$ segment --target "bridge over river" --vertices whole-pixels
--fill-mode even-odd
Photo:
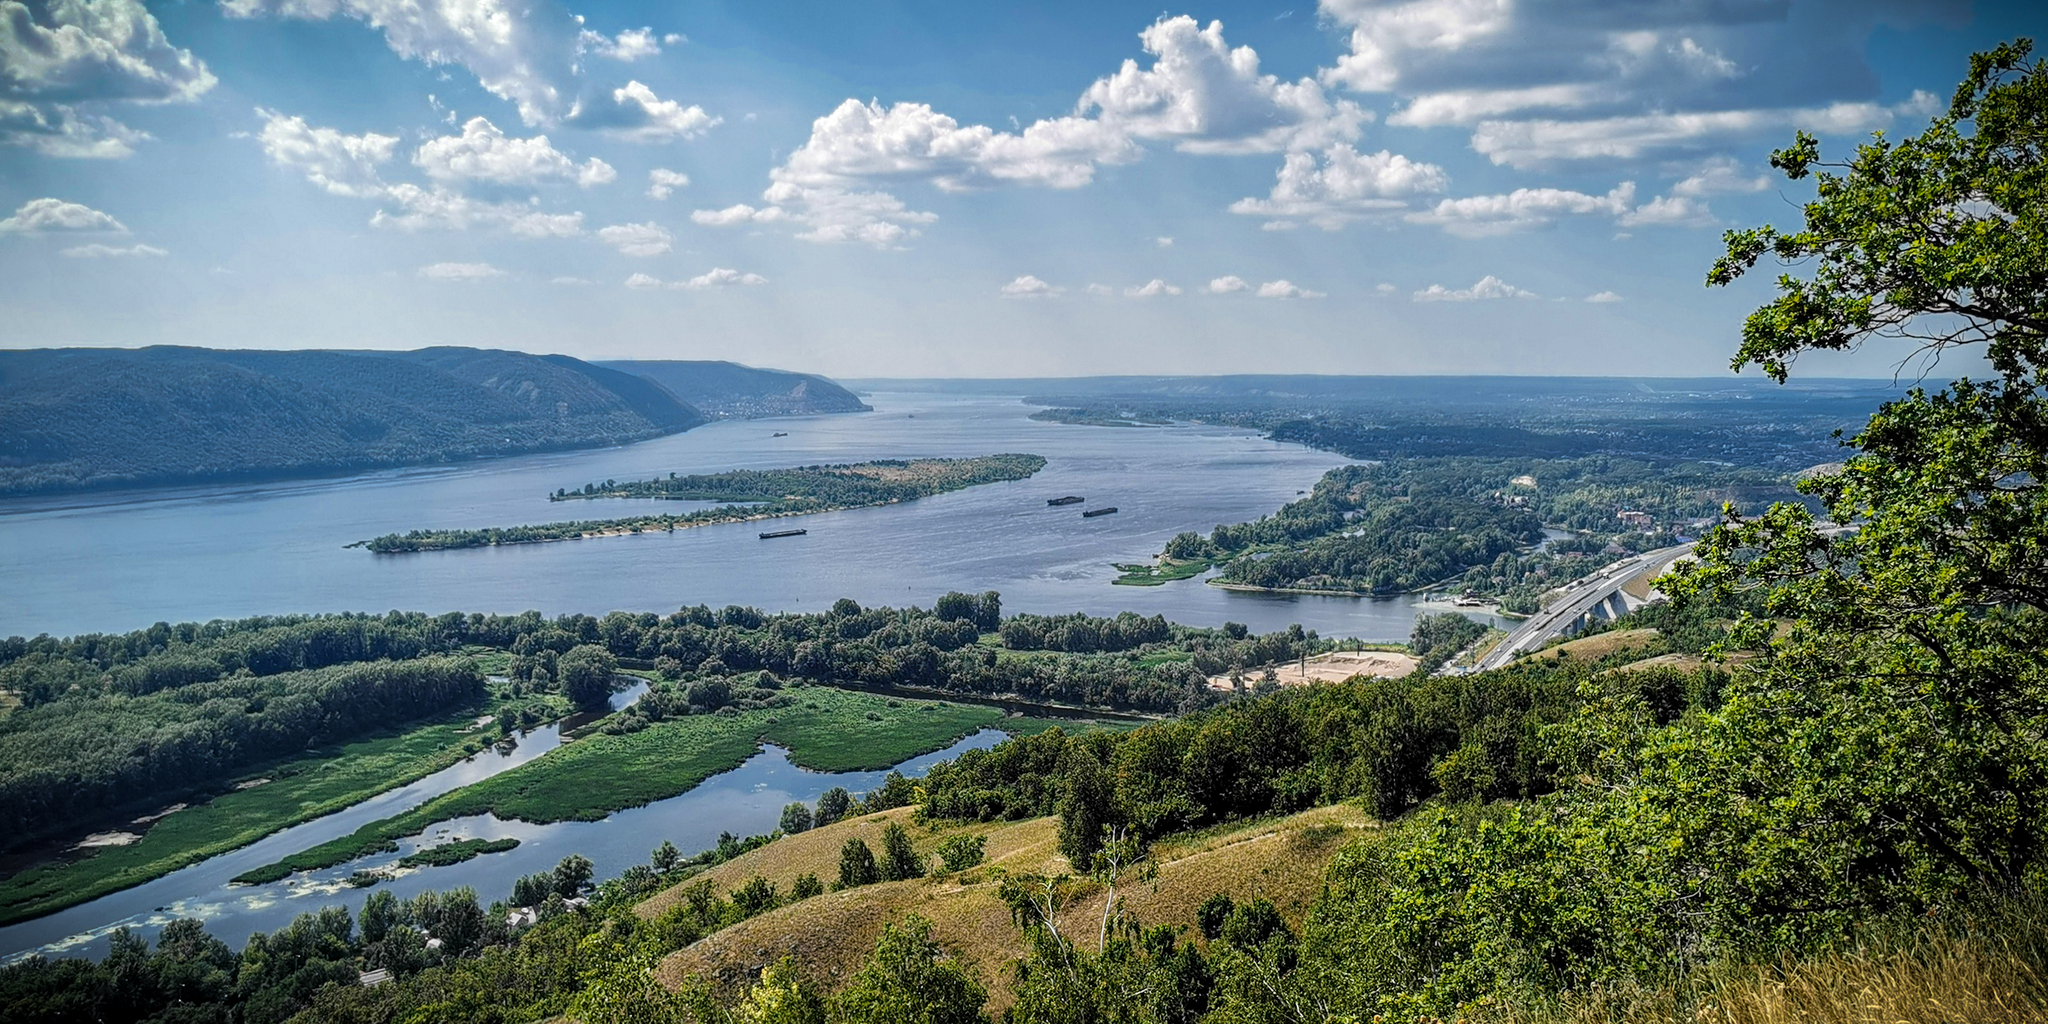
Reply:
[[[1626,593],[1624,588],[1635,581],[1660,575],[1671,563],[1694,550],[1692,542],[1651,551],[1624,559],[1570,585],[1564,593],[1530,618],[1494,648],[1469,671],[1483,671],[1503,667],[1521,655],[1535,651],[1552,638],[1578,631],[1593,619],[1614,619],[1642,602]]]

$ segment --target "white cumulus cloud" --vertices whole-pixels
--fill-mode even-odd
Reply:
[[[723,122],[721,118],[710,115],[699,106],[659,98],[649,86],[634,80],[621,87],[580,101],[568,116],[568,123],[583,128],[593,129],[626,141],[642,143],[654,143],[693,138]]]
[[[960,122],[926,104],[847,101],[813,123],[811,134],[772,174],[763,199],[809,229],[799,236],[814,241],[864,241],[880,246],[898,245],[936,217],[912,209],[888,190],[913,183],[955,192],[1006,185],[1074,189],[1090,183],[1100,167],[1138,160],[1145,142],[1161,142],[1190,153],[1275,153],[1348,144],[1370,115],[1352,101],[1333,98],[1313,77],[1290,82],[1262,73],[1252,48],[1227,46],[1220,21],[1203,25],[1186,16],[1161,19],[1140,33],[1141,48],[1152,58],[1148,67],[1132,59],[1085,90],[1070,114],[1035,121],[1011,131]]]
[[[1133,298],[1149,298],[1163,295],[1170,296],[1177,296],[1182,294],[1182,289],[1178,287],[1167,283],[1161,279],[1155,278],[1144,285],[1124,288],[1125,296]]]
[[[1769,178],[1761,173],[1751,174],[1735,160],[1726,156],[1710,158],[1700,164],[1694,173],[1672,185],[1670,192],[1678,196],[1702,197],[1720,194],[1759,192],[1769,188]]]
[[[444,281],[475,281],[506,276],[506,272],[488,263],[476,262],[442,262],[420,267],[416,275],[426,279]]]
[[[1055,296],[1061,293],[1064,289],[1050,284],[1035,276],[1026,274],[1018,277],[1001,287],[1000,294],[1007,298],[1043,298]]]
[[[1927,110],[1921,99],[1888,108],[1873,102],[1881,82],[1868,60],[1866,42],[1876,25],[1962,24],[1968,5],[1943,1],[1882,3],[1822,2],[1813,17],[1786,17],[1787,0],[1634,0],[1628,4],[1536,3],[1513,0],[1319,0],[1322,16],[1349,32],[1349,52],[1320,75],[1325,84],[1394,98],[1390,125],[1469,127],[1472,148],[1499,164],[1526,168],[1557,161],[1671,158],[1722,151],[1795,126],[1834,132],[1863,132]]]
[[[1302,288],[1285,279],[1260,284],[1255,294],[1261,298],[1286,299],[1308,299],[1325,297],[1325,293]]]
[[[777,207],[757,208],[747,204],[736,204],[729,207],[717,210],[696,210],[691,213],[691,220],[697,224],[711,226],[730,226],[752,222],[770,223],[783,219],[785,212]]]
[[[1226,294],[1244,291],[1249,287],[1248,283],[1241,277],[1234,275],[1227,275],[1210,280],[1205,290],[1213,294]]]
[[[1492,275],[1486,275],[1469,288],[1461,289],[1448,289],[1439,284],[1432,284],[1422,290],[1413,293],[1412,300],[1418,302],[1462,302],[1507,299],[1532,299],[1538,297],[1535,293],[1512,286]]]
[[[691,181],[687,174],[663,168],[654,168],[649,172],[650,184],[647,194],[651,199],[666,200],[676,189],[688,186]]]
[[[384,196],[397,205],[396,211],[381,209],[370,219],[373,226],[410,231],[435,230],[465,230],[476,227],[497,228],[517,236],[532,238],[568,237],[582,234],[582,214],[578,212],[559,214],[540,210],[537,199],[524,203],[483,201],[440,189],[425,189],[409,183],[388,187]]]
[[[1624,182],[1602,196],[1556,188],[1521,188],[1505,194],[1464,197],[1440,200],[1433,208],[1407,215],[1410,222],[1438,225],[1453,233],[1468,236],[1483,236],[1548,225],[1563,215],[1603,215],[1619,218],[1633,209],[1635,190],[1633,182]]]
[[[624,30],[612,38],[587,28],[579,33],[579,49],[583,52],[593,53],[601,57],[622,62],[630,62],[644,58],[658,55],[663,51],[650,27]]]
[[[1623,297],[1611,290],[1604,290],[1588,296],[1583,300],[1588,303],[1603,304],[1623,302]]]
[[[531,125],[554,122],[572,89],[568,81],[573,72],[580,27],[567,11],[550,4],[529,5],[518,0],[221,0],[222,10],[232,17],[249,18],[263,15],[312,20],[352,17],[381,32],[394,54],[432,66],[454,64],[467,68],[487,91],[515,104],[524,123]]]
[[[126,233],[128,229],[111,215],[84,205],[54,198],[40,198],[26,202],[7,218],[0,221],[0,233],[37,234],[55,232],[95,232]]]
[[[129,156],[134,143],[149,137],[91,109],[114,103],[160,104],[195,101],[217,83],[206,64],[190,51],[170,44],[158,22],[140,0],[65,0],[28,3],[0,0],[0,111],[0,143],[24,146],[50,156],[100,158]]]
[[[1659,196],[1619,217],[1617,222],[1623,227],[1650,226],[1676,226],[1707,227],[1714,226],[1717,222],[1706,202],[1690,196]]]
[[[615,181],[616,170],[595,156],[580,165],[552,145],[545,134],[525,139],[511,138],[482,116],[466,121],[461,134],[430,139],[420,146],[412,161],[431,178],[443,182],[479,181],[503,185],[530,185],[553,180],[573,180],[584,187]]]
[[[743,273],[730,268],[714,268],[707,272],[679,283],[679,287],[695,290],[710,288],[741,286],[755,286],[767,283],[767,279],[759,274],[751,273]]]
[[[646,257],[668,253],[672,249],[673,236],[668,230],[653,222],[612,225],[601,228],[595,233],[599,240],[628,256]]]
[[[333,194],[354,197],[382,196],[386,188],[377,169],[391,159],[399,138],[373,133],[349,135],[332,128],[310,126],[303,118],[257,107],[257,113],[265,123],[257,139],[272,163],[302,173],[309,181]]]
[[[1448,174],[1440,167],[1385,150],[1372,154],[1362,154],[1347,144],[1326,149],[1319,156],[1309,152],[1292,152],[1286,156],[1269,197],[1240,199],[1229,208],[1234,213],[1284,220],[1301,219],[1330,231],[1358,218],[1406,211],[1413,197],[1442,192],[1448,187]]]

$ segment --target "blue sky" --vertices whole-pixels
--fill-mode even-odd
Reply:
[[[2032,5],[1860,0],[1421,0],[1199,5],[882,3],[557,3],[550,0],[31,0],[0,0],[0,344],[404,348],[451,343],[614,358],[724,358],[849,376],[1240,372],[1686,374],[1724,373],[1742,315],[1766,294],[1761,282],[1708,292],[1700,283],[1726,228],[1795,218],[1801,189],[1769,175],[1767,153],[1805,126],[1838,152],[1869,131],[1912,132],[1945,103],[1971,51],[2042,27]],[[1805,364],[1803,372],[1887,376],[1902,352],[1876,351]]]

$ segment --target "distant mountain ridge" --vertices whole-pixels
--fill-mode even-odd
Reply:
[[[838,384],[817,375],[750,367],[724,361],[609,360],[596,362],[598,366],[641,376],[657,383],[710,416],[725,418],[745,418],[873,411],[854,394]]]
[[[431,348],[409,352],[215,350],[182,347],[0,351],[0,495],[317,474],[626,443],[685,430],[707,421],[702,412],[646,378],[566,357],[466,348]]]

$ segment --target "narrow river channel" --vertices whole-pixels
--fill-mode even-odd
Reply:
[[[300,913],[338,904],[358,911],[373,888],[353,888],[345,881],[356,870],[389,867],[406,854],[457,838],[517,837],[521,846],[454,865],[409,870],[378,886],[406,899],[422,891],[471,886],[484,904],[507,897],[517,876],[552,868],[562,857],[577,852],[593,860],[598,879],[613,877],[647,857],[666,838],[688,854],[715,846],[721,831],[743,836],[773,831],[782,807],[792,801],[814,802],[824,791],[839,785],[857,793],[880,784],[888,772],[814,773],[793,765],[782,748],[768,747],[733,770],[713,777],[684,795],[620,812],[600,821],[538,825],[483,815],[438,823],[424,836],[401,841],[399,850],[257,886],[229,884],[237,874],[352,832],[368,823],[403,812],[447,792],[525,764],[561,745],[559,723],[527,731],[509,746],[489,750],[418,781],[149,882],[43,917],[0,928],[0,963],[32,955],[104,955],[109,933],[124,926],[151,940],[167,923],[182,918],[202,919],[209,932],[239,950],[253,933],[275,931]],[[893,769],[915,776],[970,749],[987,748],[1007,737],[998,730],[984,730],[945,749],[904,761]],[[647,691],[644,682],[612,696],[613,709],[626,707]]]

